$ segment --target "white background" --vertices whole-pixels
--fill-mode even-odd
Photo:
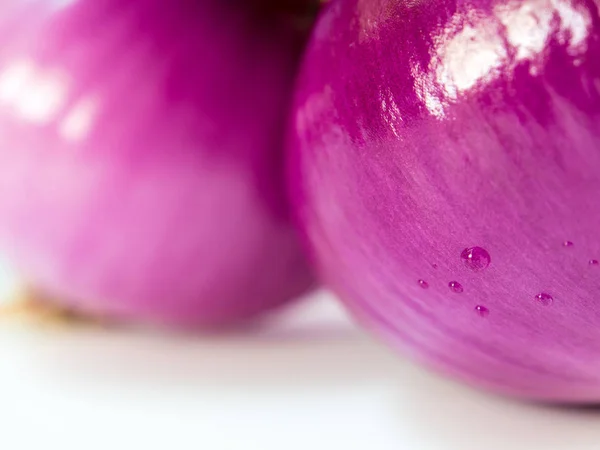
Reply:
[[[543,407],[482,394],[421,370],[391,353],[355,328],[330,296],[320,293],[288,310],[265,330],[218,336],[186,336],[144,331],[107,331],[92,327],[42,327],[8,318],[0,319],[0,449],[123,450],[169,449],[220,450],[566,450],[600,450],[600,409],[575,409]],[[12,280],[7,274],[3,281],[0,268],[0,294],[10,291]]]

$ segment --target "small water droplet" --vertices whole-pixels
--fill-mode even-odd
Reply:
[[[429,288],[429,284],[424,280],[422,279],[421,278],[418,282],[421,288],[425,289]]]
[[[491,259],[489,252],[483,248],[475,246],[476,247],[472,247],[464,249],[461,254],[461,257],[466,266],[475,271],[483,270],[489,266]]]
[[[595,266],[599,265],[600,264],[598,260],[594,259],[590,259],[589,262],[590,265]]]
[[[553,302],[553,297],[549,294],[542,292],[535,296],[535,299],[540,303],[545,306],[550,306]]]
[[[457,293],[461,293],[464,291],[463,287],[459,282],[455,281],[451,281],[449,284],[450,289],[454,292]]]
[[[475,307],[475,311],[482,317],[487,317],[489,314],[489,309],[486,307],[482,305],[478,305]]]
[[[572,247],[574,245],[573,242],[569,241],[564,241],[563,244],[564,247]]]

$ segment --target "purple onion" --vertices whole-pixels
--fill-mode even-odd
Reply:
[[[300,77],[291,132],[290,179],[298,215],[320,272],[359,319],[402,351],[430,367],[475,385],[517,396],[555,401],[600,402],[600,272],[595,262],[600,256],[600,20],[598,3],[591,0],[559,0],[371,1],[333,1],[320,18]]]
[[[241,2],[199,1],[74,0],[69,2],[5,0],[0,7],[0,247],[34,286],[67,305],[89,313],[189,325],[218,325],[252,316],[301,294],[313,281],[301,254],[284,195],[281,132],[296,67],[295,36],[278,27],[263,27]]]

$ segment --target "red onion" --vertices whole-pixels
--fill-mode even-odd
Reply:
[[[318,269],[359,319],[412,357],[433,368],[473,384],[507,394],[556,401],[595,402],[600,401],[600,191],[600,21],[598,3],[591,0],[492,0],[366,1],[333,1],[322,15],[307,54],[298,89],[291,136],[291,183],[296,206]]]
[[[182,324],[216,325],[248,317],[300,295],[313,281],[302,257],[283,194],[281,131],[295,70],[294,37],[282,28],[264,27],[244,7],[244,2],[198,1],[73,0],[68,2],[3,0],[0,13],[0,247],[35,286],[66,305],[96,314]]]

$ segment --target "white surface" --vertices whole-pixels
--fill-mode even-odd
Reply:
[[[596,450],[600,449],[600,410],[571,410],[527,405],[479,393],[419,370],[365,337],[349,323],[342,312],[326,294],[286,312],[275,325],[259,332],[216,337],[171,336],[145,332],[103,332],[90,329],[41,329],[0,322],[0,448],[8,450],[53,449],[69,450],[120,449],[221,450]]]

